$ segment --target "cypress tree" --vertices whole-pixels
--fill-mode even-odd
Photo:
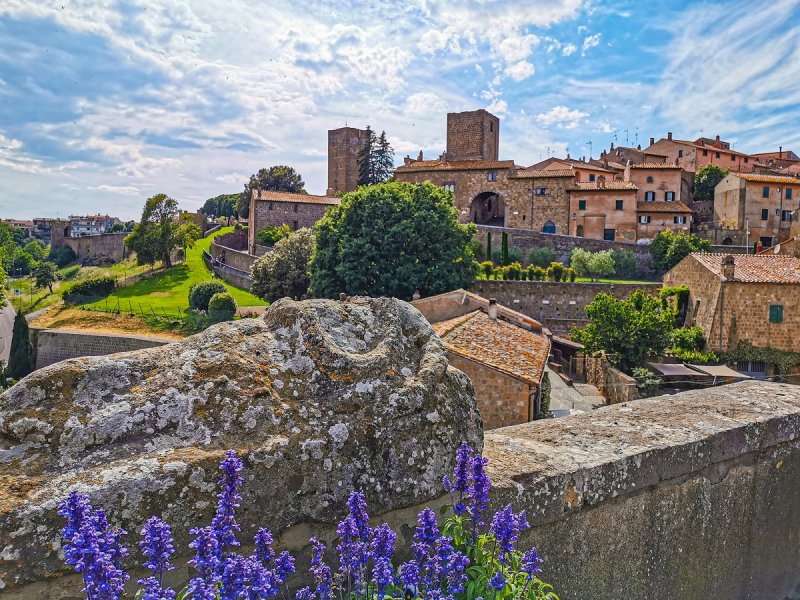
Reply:
[[[391,179],[393,175],[394,165],[394,151],[388,141],[384,130],[377,139],[377,147],[374,152],[375,178],[374,183],[383,183]]]
[[[492,239],[491,232],[487,232],[486,256],[486,261],[492,261]]]
[[[28,324],[23,314],[19,313],[15,316],[8,368],[8,373],[12,378],[17,380],[21,379],[32,372],[34,367],[33,360],[33,348],[30,341]]]
[[[501,265],[505,266],[509,264],[508,236],[507,232],[503,231],[502,233],[501,258]]]
[[[376,183],[375,155],[377,143],[376,135],[369,125],[366,128],[366,137],[363,148],[358,154],[357,160],[359,171],[359,176],[358,185],[371,185]]]

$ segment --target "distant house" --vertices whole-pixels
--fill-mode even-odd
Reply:
[[[700,326],[705,333],[708,351],[729,351],[735,349],[744,340],[754,346],[794,352],[800,352],[800,268],[800,258],[776,254],[750,255],[735,255],[696,253],[688,256],[665,274],[663,280],[665,286],[686,285],[689,289],[688,311],[686,321]],[[738,364],[737,370],[752,376],[766,376],[768,364]]]
[[[101,215],[76,216],[70,215],[69,220],[70,233],[72,237],[80,237],[105,234],[110,232],[112,227],[117,223],[121,223],[120,219],[106,215]]]
[[[733,150],[730,143],[722,140],[717,135],[714,139],[702,137],[694,141],[674,139],[671,132],[665,137],[655,142],[651,137],[651,145],[646,149],[647,153],[662,155],[666,156],[666,162],[678,165],[686,171],[693,174],[704,165],[713,164],[738,172],[748,172],[752,171],[756,161],[752,159],[746,154]]]
[[[432,324],[447,350],[450,364],[464,372],[473,383],[479,410],[487,429],[528,422],[538,417],[541,384],[550,351],[550,341],[539,323],[525,316],[464,290],[455,291],[419,300],[413,303]]]
[[[630,182],[610,180],[601,180],[593,182],[578,182],[569,188],[569,211],[571,215],[569,227],[569,235],[594,239],[601,239],[609,241],[622,241],[633,243],[637,238],[637,209],[636,202],[637,186]]]

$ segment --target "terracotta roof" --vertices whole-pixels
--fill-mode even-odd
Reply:
[[[536,387],[540,385],[550,348],[550,343],[546,336],[530,331],[501,319],[493,320],[481,309],[456,318],[434,324],[433,328],[442,340],[447,350],[476,362],[484,364]]]
[[[790,150],[784,150],[780,151],[766,152],[750,154],[751,157],[764,158],[771,158],[780,160],[784,160],[793,161],[800,160],[800,156]]]
[[[692,211],[684,203],[677,201],[637,201],[637,212],[677,213],[691,213]]]
[[[519,170],[516,173],[515,178],[563,178],[567,177],[574,178],[576,173],[571,169],[560,169],[556,170],[538,169],[532,169],[528,168]]]
[[[568,188],[568,190],[573,191],[635,191],[639,189],[634,183],[614,180],[607,180],[604,182],[577,182],[574,187]],[[603,187],[598,186],[600,183],[604,183]]]
[[[415,161],[408,164],[396,168],[395,172],[437,171],[479,170],[502,169],[506,169],[514,167],[514,160],[500,161],[470,160],[471,161],[444,161],[437,159],[428,161]]]
[[[750,173],[731,173],[735,176],[745,180],[746,181],[761,183],[779,183],[796,184],[800,185],[800,178],[785,176]]]
[[[738,281],[750,283],[767,283],[800,284],[800,258],[784,255],[765,255],[731,255],[734,259],[734,281]],[[694,253],[690,256],[722,280],[722,261],[728,255],[723,253]]]
[[[304,204],[314,204],[337,205],[341,203],[341,199],[337,197],[327,196],[320,196],[287,192],[262,190],[259,197],[258,190],[253,190],[253,199],[258,200],[274,202],[284,202]]]
[[[646,163],[636,163],[631,165],[631,168],[640,169],[664,169],[679,170],[682,168],[678,165],[663,163]]]

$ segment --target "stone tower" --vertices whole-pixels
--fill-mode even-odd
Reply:
[[[70,225],[69,221],[55,220],[51,222],[51,228],[50,232],[51,236],[51,248],[58,248],[66,245],[65,238],[71,237]]]
[[[480,160],[497,161],[499,146],[499,118],[483,109],[472,111],[447,114],[447,161]]]
[[[351,127],[344,127],[328,131],[328,184],[327,195],[332,196],[340,192],[347,192],[355,190],[358,186],[359,172],[357,158],[366,141],[367,131]]]

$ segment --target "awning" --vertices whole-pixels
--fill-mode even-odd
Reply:
[[[682,364],[674,363],[656,363],[648,362],[647,365],[663,377],[692,377],[705,376],[706,373],[697,371]]]
[[[736,371],[724,365],[687,365],[692,368],[715,377],[733,378],[742,379],[752,379],[751,377]]]

